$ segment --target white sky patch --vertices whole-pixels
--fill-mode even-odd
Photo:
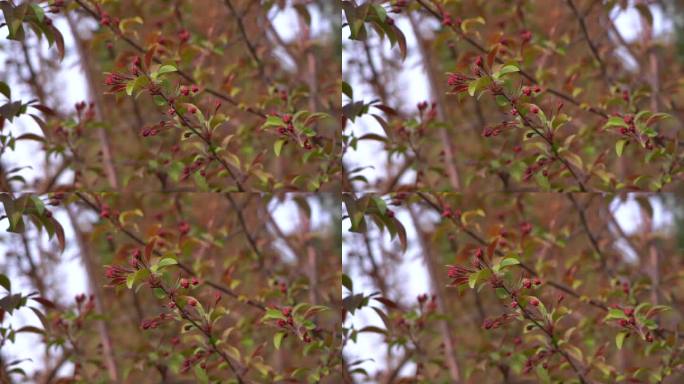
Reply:
[[[627,42],[633,42],[639,38],[642,30],[641,15],[638,10],[634,7],[634,0],[630,0],[629,7],[622,11],[619,6],[615,6],[610,13],[610,17],[614,20],[617,28],[620,32]],[[653,17],[653,31],[656,36],[662,36],[671,34],[674,30],[674,25],[671,19],[666,18],[661,7],[654,4],[648,7]]]
[[[274,6],[268,16],[281,39],[288,44],[293,42],[298,39],[302,31],[299,13],[292,7],[292,2],[289,1],[286,8],[282,10]],[[317,38],[323,36],[331,27],[331,23],[322,16],[318,7],[311,5],[306,8],[311,18],[310,31],[312,37]],[[291,70],[296,70],[301,63],[294,62],[284,48],[276,46],[273,53],[280,59],[284,61],[285,67]]]
[[[398,297],[389,297],[407,308],[416,305],[416,298],[419,294],[432,292],[429,275],[425,266],[417,233],[410,216],[404,209],[395,209],[396,217],[405,227],[407,233],[408,247],[402,258],[400,264],[393,266],[395,273],[387,277],[393,277],[390,281],[399,283]],[[371,377],[388,366],[388,354],[382,336],[377,334],[364,332],[359,335],[356,343],[349,341],[344,348],[344,354],[349,363],[363,361],[354,367],[360,367],[366,370]],[[357,264],[350,261],[349,253],[359,248],[366,250],[358,244],[362,244],[361,235],[349,232],[351,222],[347,219],[343,221],[342,230],[344,237],[342,248],[343,269],[354,282],[354,292],[366,295],[378,291],[371,279],[362,273]],[[344,326],[348,327],[352,326],[357,330],[367,326],[385,327],[380,317],[368,306],[356,312],[354,316],[348,316]],[[380,247],[399,247],[397,239],[392,240],[387,231],[380,233],[372,222],[367,221],[370,228],[371,246],[376,259],[380,259],[381,251]],[[406,365],[399,374],[407,374],[415,369],[412,363]],[[372,305],[384,309],[383,305],[373,300]],[[356,375],[354,379],[361,380],[364,376]],[[389,358],[397,358],[397,350]],[[343,297],[350,293],[344,289]],[[424,230],[430,230],[427,224]],[[364,270],[369,267],[364,265]],[[379,265],[383,262],[378,260]]]
[[[394,69],[388,71],[383,65],[383,57],[399,56],[399,50],[397,46],[392,47],[387,38],[381,42],[378,36],[373,32],[369,32],[369,44],[374,47],[380,44],[382,49],[371,49],[371,56],[379,74],[386,74],[391,73],[396,76],[388,86],[390,93],[396,88],[396,100],[391,100],[391,107],[400,109],[405,113],[415,113],[417,103],[423,101],[431,101],[429,82],[425,73],[420,55],[415,54],[419,49],[415,35],[409,21],[404,18],[396,19],[396,24],[402,31],[406,38],[408,54],[406,59],[398,71]],[[403,162],[403,156],[398,154],[387,162],[387,154],[382,143],[371,140],[362,140],[358,145],[356,150],[350,148],[344,159],[345,164],[348,169],[365,168],[356,174],[364,176],[370,184],[378,183],[379,177],[383,177],[391,170],[396,170]],[[349,28],[344,28],[343,33],[345,47],[342,52],[342,70],[346,80],[354,90],[354,100],[368,102],[377,98],[366,80],[371,75],[370,70],[362,74],[350,72],[348,60],[352,57],[365,61],[366,53],[360,42],[349,41]],[[369,115],[363,115],[347,127],[347,135],[351,130],[357,138],[369,133],[386,136],[378,121]],[[414,170],[409,170],[402,177],[401,182],[409,182],[415,180],[416,174]],[[371,108],[371,113],[383,115],[379,110]],[[364,188],[366,184],[356,183],[358,187]],[[348,102],[348,98],[344,97],[343,104]]]
[[[288,196],[282,201],[275,199],[270,202],[267,208],[272,214],[274,220],[285,236],[290,235],[301,229],[301,225],[302,213],[299,207],[292,197]],[[311,210],[310,223],[312,230],[325,227],[331,223],[333,218],[331,214],[324,211],[318,200],[308,197],[307,202]],[[282,254],[284,261],[291,262],[295,262],[298,258],[287,245],[285,241],[279,238],[276,231],[269,222],[267,226],[273,235],[274,240],[272,242],[273,246]]]
[[[67,241],[65,251],[60,256],[60,262],[51,276],[57,281],[45,281],[49,285],[55,285],[55,290],[50,290],[48,299],[67,307],[72,304],[76,295],[82,293],[88,293],[87,277],[81,261],[77,244],[73,241]],[[44,350],[41,343],[41,336],[31,333],[20,333],[14,343],[8,343],[2,348],[3,356],[10,361],[16,359],[30,359],[19,364],[18,367],[22,368],[29,376],[42,367]],[[13,284],[12,291],[25,295],[34,291],[29,281],[24,274],[12,269],[5,268],[9,265],[7,250],[16,247],[18,253],[23,254],[20,235],[6,232],[8,225],[7,219],[2,219],[0,223],[0,229],[3,233],[2,238],[8,240],[0,244],[0,264],[3,268],[2,272],[8,273]],[[50,240],[45,230],[38,234],[34,226],[29,223],[26,235],[30,239],[34,239],[28,243],[35,263],[40,264],[38,240],[41,249],[56,249],[56,237]],[[38,318],[28,307],[24,307],[10,316],[7,322],[17,329],[28,325],[43,328]],[[54,216],[62,225],[67,239],[74,239],[74,230],[66,213],[61,209],[52,209]],[[67,372],[74,366],[70,363],[63,366],[59,372]],[[29,305],[42,310],[45,309],[39,304],[30,300]],[[23,270],[28,270],[28,262],[22,259],[20,263]],[[38,344],[42,348],[35,348]]]
[[[87,99],[86,83],[81,68],[77,65],[80,61],[69,26],[63,17],[59,17],[54,20],[54,25],[62,33],[65,44],[65,57],[61,64],[55,69],[49,69],[45,72],[50,74],[50,81],[44,84],[50,97],[48,106],[64,113],[68,113],[74,110],[74,104]],[[45,177],[43,170],[43,160],[45,156],[42,150],[42,144],[31,140],[22,140],[17,143],[15,151],[7,150],[2,158],[3,163],[8,169],[30,165],[34,167],[21,169],[16,174],[24,177],[28,184],[32,184],[36,179]],[[56,47],[50,47],[45,39],[40,40],[40,44],[36,44],[36,39],[33,32],[27,32],[27,41],[29,56],[37,73],[42,72],[39,57],[45,57],[56,54]],[[6,124],[16,137],[22,134],[32,133],[40,136],[44,135],[37,123],[29,115],[23,115]],[[22,80],[12,77],[3,79],[12,89],[12,101],[22,100],[24,102],[34,98]],[[0,28],[3,34],[0,38],[3,42],[2,46],[9,49],[0,50],[0,63],[4,63],[8,58],[8,52],[17,53],[21,51],[20,42],[6,40],[6,28]],[[73,172],[68,170],[60,176],[59,181],[64,181],[73,179]],[[55,155],[54,162],[49,163],[49,169],[53,170],[58,164]],[[40,116],[43,114],[29,107],[29,112]],[[24,68],[21,75],[27,78],[29,74],[28,69]]]

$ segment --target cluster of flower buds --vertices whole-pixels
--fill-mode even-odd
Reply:
[[[48,204],[52,206],[57,206],[61,204],[65,197],[65,194],[62,192],[55,192],[51,194],[50,193]]]
[[[630,98],[630,94],[629,90],[625,89],[626,90],[622,90],[622,97],[624,101],[629,102]],[[619,92],[619,90],[616,91]]]
[[[424,121],[431,121],[435,119],[437,115],[437,105],[435,102],[429,103],[426,101],[422,101],[417,104],[417,107],[421,116],[424,118]]]
[[[110,281],[113,286],[117,286],[125,284],[129,275],[135,271],[131,269],[117,265],[107,265],[105,271],[105,275]]]
[[[621,126],[619,129],[620,134],[624,136],[633,138],[636,140],[643,142],[645,148],[649,150],[653,150],[654,146],[653,142],[650,137],[644,134],[640,133],[637,129],[635,124],[634,117],[631,113],[623,115],[623,120],[627,127]]]
[[[181,180],[185,180],[193,173],[205,165],[205,159],[201,157],[200,157],[190,164],[185,166],[182,173]],[[203,176],[207,175],[206,174],[204,170],[203,170],[199,172]]]
[[[520,36],[523,43],[524,44],[528,43],[532,38],[532,32],[528,30],[524,30],[520,32]]]
[[[100,216],[105,219],[110,217],[111,215],[111,211],[109,205],[105,203],[103,203],[100,208]]]
[[[529,181],[536,173],[547,165],[553,162],[556,159],[541,158],[526,168],[523,177],[523,181]],[[544,170],[542,173],[544,176],[548,176],[548,171]]]
[[[282,315],[286,317],[286,319],[278,319],[277,321],[277,325],[282,328],[290,327],[294,326],[294,321],[292,315],[292,308],[290,307],[282,307],[281,310]]]
[[[128,82],[134,78],[134,77],[128,74],[119,73],[115,72],[107,73],[105,81],[105,85],[110,86],[109,92],[115,93],[121,91],[125,89]]]
[[[522,89],[522,93],[526,96],[531,96],[533,92],[535,93],[539,93],[541,92],[541,88],[537,85],[536,85],[532,87],[528,86],[524,86]]]
[[[437,308],[436,295],[429,295],[424,293],[417,296],[417,300],[421,308],[425,307],[425,312],[430,313],[434,312]]]
[[[526,289],[530,289],[534,284],[534,286],[538,286],[542,284],[541,280],[537,277],[532,278],[534,279],[526,278],[522,279],[522,287]]]
[[[611,306],[615,309],[622,309],[623,313],[628,319],[619,319],[618,323],[621,327],[630,329],[634,329],[639,330],[636,319],[635,314],[635,309],[631,307],[626,307],[622,308],[618,305]],[[646,331],[643,335],[645,340],[650,343],[654,341],[654,336],[650,331]]]
[[[154,318],[148,319],[144,319],[141,323],[141,328],[144,330],[152,329],[156,329],[162,321],[163,321],[170,318],[170,316],[164,313],[163,313],[158,316]]]
[[[409,4],[407,0],[395,0],[393,4],[392,5],[391,12],[396,13],[401,13],[405,7]]]
[[[461,93],[467,91],[469,86],[470,81],[475,80],[471,77],[460,73],[450,73],[448,76],[447,83],[451,88],[451,93]]]
[[[189,96],[192,92],[192,94],[197,94],[199,91],[199,87],[196,85],[193,85],[189,86],[181,86],[179,91],[181,95],[185,96]]]
[[[51,13],[59,13],[61,10],[65,5],[65,4],[64,0],[53,0],[53,2],[49,5],[48,12]]]
[[[533,368],[542,360],[543,360],[549,356],[549,355],[548,351],[543,350],[530,357],[526,361],[524,366],[523,371],[526,374],[532,371]],[[543,366],[546,370],[548,367],[547,363],[543,363],[545,364]]]
[[[409,194],[405,192],[397,192],[392,195],[392,199],[389,205],[398,206],[402,205],[405,200],[409,197]]]
[[[520,223],[519,227],[520,229],[521,235],[524,236],[528,235],[532,230],[533,227],[532,226],[529,222],[525,221],[521,223]]]
[[[313,149],[313,145],[308,137],[298,134],[295,129],[293,120],[293,116],[289,114],[284,114],[280,116],[282,120],[285,125],[277,128],[277,131],[280,135],[293,138],[294,139],[301,143],[302,147],[307,150]],[[278,114],[275,115],[278,116]]]
[[[189,371],[196,363],[204,358],[208,355],[207,352],[203,351],[204,350],[200,350],[191,356],[186,358],[183,362],[180,371],[181,373],[185,373]],[[201,368],[206,368],[206,366],[203,362]]]
[[[101,12],[100,17],[100,24],[102,24],[104,26],[108,26],[111,24],[112,20],[108,13],[104,12]]]
[[[129,261],[129,265],[135,269],[139,269],[139,268],[143,267],[142,262],[142,253],[140,249],[136,248],[132,250],[131,255]]]
[[[189,223],[185,221],[182,221],[178,223],[178,230],[181,235],[185,235],[190,232],[190,227]]]
[[[274,280],[273,285],[278,288],[278,289],[282,294],[286,294],[288,290],[288,286],[286,282],[284,281],[282,281]]]
[[[141,131],[143,137],[147,137],[154,136],[158,134],[162,131],[166,129],[167,129],[173,125],[171,122],[162,120],[156,124],[147,126]]]
[[[78,115],[79,119],[85,110],[85,116],[83,116],[84,121],[85,120],[92,120],[95,116],[95,103],[91,103],[89,104],[84,101],[80,101],[74,105],[75,110],[76,108],[76,114]]]
[[[456,286],[464,285],[468,283],[470,275],[476,272],[475,270],[470,268],[457,265],[448,265],[447,275],[452,281],[451,285]]]
[[[196,286],[199,284],[199,280],[195,277],[194,276],[189,279],[185,278],[181,278],[179,283],[182,288],[187,289],[192,285],[192,286]]]
[[[447,206],[443,208],[441,215],[444,218],[452,218],[458,220],[460,220],[462,213],[460,209],[452,210],[451,207]]]
[[[514,315],[508,314],[504,314],[498,317],[489,319],[485,319],[483,322],[482,327],[487,330],[494,329],[498,328],[510,321],[516,316]]]
[[[183,44],[187,42],[190,38],[190,33],[187,29],[183,28],[184,29],[179,30],[177,34],[177,36],[181,44]]]
[[[75,296],[75,300],[77,305],[77,307],[80,311],[82,306],[83,308],[81,312],[83,313],[87,313],[93,310],[95,305],[94,300],[95,300],[94,295],[91,295],[87,296],[86,294],[82,293]]]

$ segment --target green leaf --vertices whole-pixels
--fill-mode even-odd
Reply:
[[[195,365],[194,372],[197,379],[199,383],[204,384],[210,383],[209,382],[209,378],[204,368],[202,368],[200,364],[196,364],[198,365]]]
[[[378,4],[373,4],[372,6],[378,18],[381,22],[385,22],[387,15],[385,8],[382,5]]]
[[[35,15],[38,20],[38,21],[42,23],[44,18],[44,11],[41,6],[40,6],[37,4],[31,4],[31,8],[33,9]]]
[[[542,364],[538,364],[535,370],[537,374],[540,381],[539,382],[544,384],[551,383],[551,379],[549,374],[547,370],[544,368]]]
[[[477,209],[475,210],[470,210],[462,213],[461,218],[461,222],[464,226],[468,225],[469,219],[472,217],[478,217],[476,216],[482,217],[486,217],[485,212],[481,209]]]
[[[380,214],[385,215],[387,208],[386,202],[380,197],[378,196],[374,196],[373,195],[372,200],[377,208],[380,212]]]
[[[546,176],[544,176],[542,172],[537,172],[534,177],[539,186],[544,190],[547,191],[551,189],[551,186],[549,180]]]
[[[349,276],[345,274],[342,274],[342,285],[346,288],[351,292],[353,292],[353,282]]]
[[[474,81],[473,81],[469,84],[468,89],[468,93],[470,96],[474,96],[475,92],[477,91],[478,83],[479,79]]]
[[[353,89],[349,83],[343,81],[342,84],[342,92],[351,99],[353,100]]]
[[[144,23],[142,18],[138,16],[134,17],[126,18],[119,22],[119,29],[125,34],[132,24],[138,24],[142,25]]]
[[[35,195],[31,195],[31,197],[30,197],[39,215],[42,215],[45,210],[45,207],[42,201],[39,197]]]
[[[470,288],[472,289],[475,288],[476,285],[478,281],[480,275],[480,271],[479,271],[469,275],[468,283]]]
[[[485,19],[481,17],[477,17],[475,18],[470,18],[466,19],[461,22],[461,28],[464,33],[466,33],[470,30],[472,25],[479,24],[485,24]]]
[[[499,268],[503,268],[508,266],[520,264],[519,260],[515,258],[510,257],[502,260],[499,265]]]
[[[271,308],[267,309],[266,313],[263,317],[262,320],[269,320],[278,319],[287,320],[287,318],[283,315],[281,311],[277,309],[276,309]]]
[[[146,77],[142,76],[140,76],[128,82],[126,86],[126,94],[130,96],[134,93],[141,89],[142,87],[148,83],[148,81]]]
[[[11,282],[7,276],[3,274],[0,274],[0,286],[4,287],[8,292],[11,292]]]
[[[132,273],[127,276],[126,283],[127,288],[131,289],[133,286],[135,282],[135,278],[137,273]]]
[[[628,141],[629,140],[623,139],[619,140],[615,143],[615,150],[618,157],[621,157],[625,146]]]
[[[11,99],[11,90],[9,86],[5,83],[1,81],[0,82],[0,93],[1,93],[7,97],[9,99]]]
[[[621,350],[625,339],[628,334],[628,332],[627,331],[623,331],[619,333],[616,336],[615,340],[618,350]]]
[[[137,283],[143,280],[149,276],[149,271],[146,269],[140,269],[135,272],[128,275],[126,282],[127,287],[130,289]]]
[[[174,265],[178,264],[177,260],[168,257],[166,258],[161,259],[157,265],[157,268],[160,268],[172,265]]]
[[[281,139],[283,138],[279,139],[274,143],[274,152],[277,157],[279,157],[282,150],[284,144],[286,143],[287,139]]]
[[[504,75],[509,73],[518,72],[520,71],[518,67],[514,65],[507,65],[503,67],[493,75],[497,79],[501,78]]]
[[[624,120],[623,118],[615,116],[614,116],[609,118],[609,119],[604,126],[605,127],[619,126],[620,127],[628,127],[628,125]]]
[[[175,66],[166,64],[168,65],[163,65],[156,71],[157,75],[160,75],[165,73],[176,72],[177,70],[177,68]]]
[[[274,335],[273,340],[274,347],[275,347],[278,351],[280,347],[283,339],[286,334],[285,332],[281,331]]]
[[[263,128],[274,126],[278,127],[282,126],[286,125],[285,124],[281,117],[273,115],[269,115],[271,116],[268,116],[266,122],[262,125],[262,129]]]
[[[612,308],[614,309],[610,309],[608,314],[604,320],[622,319],[628,320],[629,319],[627,315],[625,315],[623,311],[618,309]]]

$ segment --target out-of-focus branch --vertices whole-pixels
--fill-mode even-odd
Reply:
[[[29,82],[38,99],[41,104],[45,105],[47,100],[44,87],[39,84],[38,75],[33,65],[27,45],[25,41],[21,41],[21,46],[25,61],[26,66],[29,71]]]
[[[427,234],[423,229],[418,216],[412,206],[408,206],[408,210],[412,219],[414,227],[418,235],[418,239],[422,249],[422,254],[430,277],[432,288],[436,298],[437,309],[441,313],[445,313],[446,308],[442,284],[440,284],[439,273],[435,264],[431,251],[431,247],[428,246]],[[438,320],[439,324],[440,332],[444,341],[446,363],[448,367],[452,383],[456,383],[460,382],[460,371],[455,352],[455,347],[454,338],[447,320],[444,318]]]
[[[85,54],[86,49],[84,40],[80,37],[76,24],[71,14],[67,14],[66,17],[76,44],[80,59],[81,66],[85,75],[90,100],[94,103],[96,116],[99,121],[104,119],[101,96],[97,89],[93,67],[89,55]],[[106,130],[102,127],[97,129],[97,134],[100,142],[102,154],[103,166],[110,188],[118,190],[118,183],[117,172],[113,160],[113,156],[110,141]]]
[[[263,267],[264,261],[264,257],[262,253],[258,247],[255,239],[252,235],[248,228],[241,208],[237,204],[233,197],[230,193],[223,194],[228,201],[238,217],[238,221],[247,240],[254,253],[256,254],[258,263],[260,268]]]
[[[433,99],[435,100],[437,109],[437,116],[440,121],[444,121],[448,118],[444,108],[445,101],[439,86],[439,81],[435,72],[435,64],[431,55],[427,47],[427,43],[420,30],[418,23],[413,14],[409,14],[409,18],[421,53],[423,62],[430,84]],[[440,140],[442,141],[444,152],[444,163],[451,185],[455,192],[461,190],[459,173],[456,167],[455,158],[451,143],[451,137],[445,126],[439,129]]]
[[[97,269],[95,260],[77,220],[76,216],[70,207],[66,205],[65,209],[70,219],[77,243],[80,249],[80,254],[84,264],[88,277],[91,292],[94,298],[95,309],[100,315],[105,313],[102,296],[101,285],[97,277],[101,274]],[[104,362],[107,369],[110,380],[115,383],[119,382],[117,363],[114,354],[109,330],[104,320],[101,319],[97,321],[97,326],[101,342]]]
[[[389,99],[387,90],[385,86],[386,83],[381,80],[381,75],[376,67],[375,62],[373,58],[373,53],[367,39],[363,39],[362,42],[366,58],[367,63],[371,73],[370,82],[378,96],[384,105],[389,105]]]
[[[566,0],[566,2],[571,9],[577,19],[580,26],[581,30],[590,49],[593,55],[599,64],[602,75],[609,84],[611,82],[607,77],[607,73],[606,66],[604,62],[600,56],[597,48],[592,40],[589,35],[585,20],[585,16],[580,13],[575,4],[573,0]]]
[[[615,276],[613,271],[608,265],[607,261],[607,257],[600,247],[597,239],[589,227],[588,222],[586,216],[585,209],[580,206],[575,198],[570,192],[569,194],[566,194],[567,198],[569,199],[580,218],[580,222],[586,234],[589,239],[592,246],[599,257],[601,268],[611,277]]]
[[[259,57],[256,51],[255,47],[249,38],[245,28],[243,20],[243,16],[238,12],[231,1],[232,0],[223,0],[226,6],[235,20],[242,38],[250,53],[253,58],[257,64],[259,71],[260,75],[264,75],[264,65],[262,61]]]

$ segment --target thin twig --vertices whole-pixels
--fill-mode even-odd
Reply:
[[[600,56],[597,48],[590,37],[588,31],[585,21],[584,17],[579,11],[572,0],[566,0],[566,2],[573,12],[578,21],[579,24],[586,41],[595,58],[598,62],[600,66],[601,72],[603,77],[607,79],[607,73],[606,66],[604,62]],[[607,80],[609,83],[611,81]]]
[[[249,51],[251,55],[257,64],[259,71],[260,75],[264,75],[264,65],[262,61],[259,57],[254,46],[248,37],[246,31],[245,27],[243,22],[242,15],[239,14],[230,0],[224,0],[225,5],[230,11],[232,15],[235,19],[239,30],[243,40]]]

